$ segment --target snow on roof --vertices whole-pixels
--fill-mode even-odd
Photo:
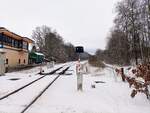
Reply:
[[[36,52],[35,53],[35,54],[44,56],[44,54]]]

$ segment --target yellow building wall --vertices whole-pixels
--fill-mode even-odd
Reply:
[[[28,63],[28,52],[24,50],[20,51],[18,51],[18,50],[14,48],[15,49],[8,47],[7,49],[7,46],[3,46],[5,47],[3,48],[6,53],[5,54],[5,58],[8,59],[8,64],[5,65],[8,65],[10,67],[15,67],[21,65],[27,65]],[[20,65],[19,62],[19,58],[20,60]],[[25,59],[25,64],[24,62]]]

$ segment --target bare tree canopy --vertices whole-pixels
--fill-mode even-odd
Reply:
[[[36,27],[35,31],[34,29],[33,32],[32,37],[35,41],[38,47],[40,52],[44,53],[47,58],[50,59],[54,58],[58,61],[56,62],[65,62],[69,60],[70,62],[70,60],[74,60],[78,57],[77,56],[75,52],[75,48],[71,43],[67,44],[64,43],[63,39],[56,31],[52,31],[50,27],[46,26],[42,26],[40,27]]]

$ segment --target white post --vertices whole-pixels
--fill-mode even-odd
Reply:
[[[83,89],[82,82],[83,84],[83,76],[81,72],[81,68],[80,59],[79,59],[76,65],[76,69],[77,79],[77,90],[80,91],[78,90],[82,91]]]
[[[40,65],[40,73],[42,73],[43,72],[42,65]]]

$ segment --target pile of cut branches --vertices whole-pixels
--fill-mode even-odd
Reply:
[[[139,93],[144,93],[146,95],[147,99],[150,99],[150,94],[149,90],[150,84],[150,64],[141,64],[137,65],[138,66],[134,69],[129,68],[128,72],[129,71],[131,71],[132,75],[133,76],[127,75],[129,74],[124,74],[123,70],[121,69],[116,69],[117,74],[120,70],[119,76],[120,74],[122,78],[123,78],[125,79],[121,79],[125,82],[125,81],[129,83],[129,87],[132,88],[133,88],[131,95],[132,98],[135,97],[136,94]]]
[[[132,73],[136,76],[132,77],[126,77],[126,79],[128,82],[131,88],[132,85],[134,89],[132,90],[131,97],[135,97],[135,96],[138,92],[140,93],[144,93],[146,95],[147,99],[150,99],[150,95],[148,87],[149,87],[150,83],[150,64],[144,64],[146,65],[142,64],[140,64],[135,68],[137,69],[132,69]]]

